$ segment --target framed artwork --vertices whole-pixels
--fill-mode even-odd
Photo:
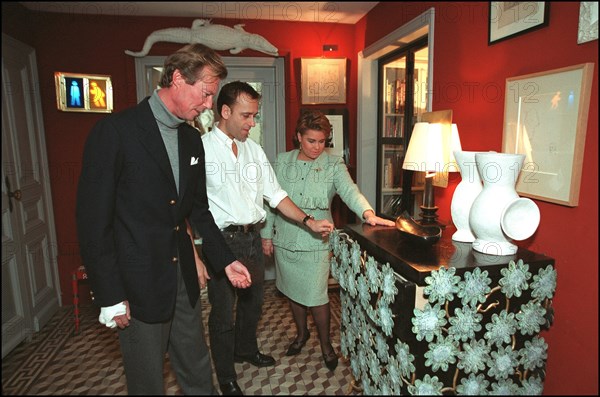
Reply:
[[[348,165],[350,160],[349,156],[350,152],[349,148],[348,109],[317,109],[325,114],[330,122],[332,129],[330,137],[326,143],[326,147],[325,149],[329,154],[341,157],[343,158],[345,163]],[[301,108],[301,113],[308,110],[313,110],[315,109]]]
[[[598,2],[594,1],[593,2],[581,1],[580,4],[579,23],[578,28],[578,39],[577,43],[580,44],[598,39]]]
[[[509,78],[506,81],[504,123],[502,148],[504,153],[517,153],[526,155],[516,186],[517,191],[520,195],[567,206],[573,207],[578,205],[586,133],[594,66],[592,62],[554,70]]]
[[[346,58],[301,58],[301,102],[303,105],[308,104],[346,104]]]
[[[489,34],[488,45],[543,27],[548,25],[550,2],[490,2],[489,17]]]
[[[110,76],[106,75],[92,75],[72,73],[55,72],[55,81],[57,108],[62,111],[73,112],[86,112],[111,113],[113,109],[113,89]]]

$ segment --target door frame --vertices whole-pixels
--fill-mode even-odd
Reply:
[[[372,176],[377,175],[377,162],[372,159],[377,159],[378,109],[378,101],[373,99],[378,97],[378,60],[401,47],[403,43],[411,42],[422,36],[428,35],[428,78],[427,87],[428,97],[427,110],[431,111],[432,105],[434,37],[434,27],[435,9],[431,8],[409,22],[390,33],[358,53],[357,127],[357,185],[361,191],[370,203],[375,203],[377,194],[376,179]]]

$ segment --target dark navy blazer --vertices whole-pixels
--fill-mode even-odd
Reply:
[[[164,321],[171,318],[177,291],[177,266],[179,262],[191,305],[195,306],[199,296],[199,286],[190,237],[187,233],[185,219],[189,219],[203,238],[203,251],[213,271],[218,272],[236,259],[228,247],[209,210],[206,189],[204,150],[199,132],[185,123],[178,127],[179,165],[179,194],[177,189],[166,149],[147,98],[137,106],[106,117],[94,126],[85,144],[82,171],[78,185],[76,214],[81,256],[89,277],[96,304],[102,307],[112,306],[124,300],[129,301],[132,316],[146,322]]]

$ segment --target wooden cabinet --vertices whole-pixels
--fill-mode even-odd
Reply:
[[[551,327],[553,319],[552,299],[556,288],[555,259],[521,248],[513,256],[498,256],[482,254],[471,249],[471,244],[451,241],[453,227],[446,228],[440,241],[432,245],[420,245],[407,240],[394,228],[360,224],[346,226],[342,232],[336,231],[330,237],[332,252],[332,275],[339,281],[340,287],[342,325],[340,338],[342,354],[349,358],[353,376],[366,395],[503,394],[542,394],[548,347],[541,333]]]

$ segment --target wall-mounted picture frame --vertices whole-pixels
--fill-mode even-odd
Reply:
[[[92,75],[75,73],[55,72],[55,81],[57,108],[62,111],[71,112],[84,112],[111,113],[113,110],[113,89],[110,75]]]
[[[549,12],[550,2],[490,2],[489,9],[489,28],[488,45],[494,44],[500,41],[510,38],[547,26],[549,21]]]
[[[346,58],[301,58],[301,102],[303,105],[312,104],[346,104]]]
[[[594,63],[585,63],[543,72],[508,78],[506,82],[503,140],[503,152],[524,154],[526,157],[515,188],[520,195],[562,205],[573,207],[578,205],[586,134],[594,67]]]
[[[578,38],[577,43],[580,44],[598,39],[598,1],[580,1],[580,8],[578,30]]]
[[[324,109],[302,108],[300,113],[302,113],[308,110],[318,110],[325,114],[329,121],[332,127],[332,129],[330,137],[326,144],[326,148],[325,149],[329,154],[342,157],[345,163],[349,165],[350,158],[348,121],[348,109],[342,108],[344,109]]]

